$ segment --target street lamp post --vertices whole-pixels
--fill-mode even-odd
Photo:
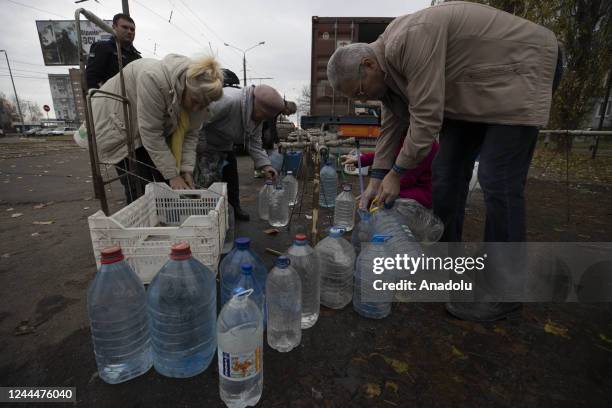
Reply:
[[[224,45],[235,49],[243,53],[243,79],[244,85],[246,88],[247,83],[246,68],[246,53],[252,49],[258,46],[263,45],[265,44],[265,40],[250,47],[245,50],[239,48],[227,43],[224,43]]]
[[[12,72],[9,61],[7,51],[2,49],[0,52],[4,52],[6,59],[9,72],[14,92],[17,106],[22,125],[21,126],[21,133],[24,134],[25,132],[25,124],[20,105],[14,81],[12,74]]]

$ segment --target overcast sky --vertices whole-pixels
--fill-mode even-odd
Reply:
[[[263,40],[266,44],[247,52],[247,77],[272,77],[273,79],[260,81],[276,88],[289,99],[296,100],[303,85],[310,84],[311,16],[378,17],[392,17],[413,12],[429,6],[430,0],[399,1],[395,0],[353,1],[316,0],[302,1],[243,0],[129,0],[130,13],[136,24],[135,47],[147,58],[161,58],[169,52],[192,56],[215,52],[223,66],[233,70],[242,80],[242,54],[222,44],[226,42],[244,50]],[[76,5],[73,0],[0,0],[3,19],[0,28],[0,49],[7,49],[19,98],[37,102],[40,106],[47,104],[51,106],[50,118],[54,115],[47,73],[67,73],[69,67],[45,67],[34,20],[50,20],[73,19],[76,8],[84,7],[104,19],[110,20],[114,14],[121,11],[121,0],[90,0]],[[0,91],[9,96],[13,94],[5,58],[0,54]],[[167,22],[172,10],[172,20]]]

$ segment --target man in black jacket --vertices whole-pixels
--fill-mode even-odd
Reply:
[[[118,58],[115,37],[109,40],[96,42],[91,47],[87,63],[86,72],[87,84],[89,89],[101,87],[105,82],[119,72]],[[113,27],[115,34],[121,45],[123,67],[137,59],[141,58],[140,52],[135,49],[132,44],[135,36],[135,22],[130,16],[120,13],[113,17]]]

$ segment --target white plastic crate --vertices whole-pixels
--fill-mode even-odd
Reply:
[[[227,183],[213,183],[208,190],[171,190],[169,186],[163,183],[151,183],[146,186],[145,194],[135,201],[114,214],[107,217],[101,210],[92,215],[88,219],[94,254],[98,268],[100,267],[100,252],[103,248],[114,245],[120,245],[127,261],[145,284],[149,283],[167,260],[172,245],[179,242],[189,243],[193,255],[212,270],[216,272],[228,225]]]

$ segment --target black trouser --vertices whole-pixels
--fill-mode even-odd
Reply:
[[[517,242],[524,241],[526,237],[526,221],[524,191],[526,180],[538,133],[538,128],[531,126],[492,125],[452,120],[445,120],[440,135],[440,148],[432,165],[433,175],[433,206],[435,214],[443,221],[445,228],[441,241],[450,242],[461,242],[463,221],[470,180],[476,158],[480,154],[478,173],[478,179],[484,195],[486,210],[485,233],[484,241],[489,242]]]
[[[240,208],[239,187],[239,176],[238,172],[236,155],[232,150],[227,152],[223,152],[227,154],[225,159],[229,163],[223,167],[222,172],[222,180],[227,183],[228,196],[228,200],[234,209]]]
[[[135,150],[135,161],[130,162],[130,171],[128,175],[119,179],[124,187],[127,205],[129,204],[144,194],[146,184],[153,181],[161,182],[165,182],[164,178],[156,168],[148,153],[144,147],[140,147]],[[126,172],[129,160],[126,158],[115,165],[119,176],[123,175]]]

